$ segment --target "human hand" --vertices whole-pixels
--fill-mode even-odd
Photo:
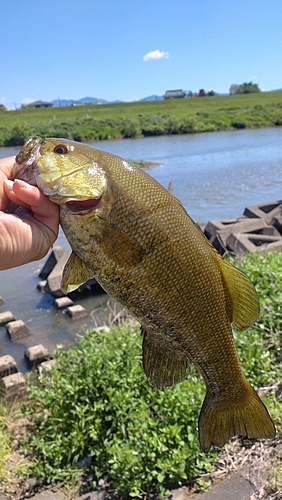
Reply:
[[[36,186],[32,186],[21,180],[16,179],[15,181],[10,180],[12,170],[14,162],[14,157],[0,159],[0,270],[9,269],[44,257],[57,238],[59,225],[59,207],[48,199]]]

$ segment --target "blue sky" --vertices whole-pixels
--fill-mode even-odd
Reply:
[[[0,0],[0,102],[9,107],[39,99],[50,101],[57,98],[76,99],[88,96],[114,100],[134,101],[152,94],[163,95],[167,89],[181,88],[195,92],[202,88],[227,94],[231,84],[252,81],[259,84],[262,90],[282,89],[282,0],[69,0]]]

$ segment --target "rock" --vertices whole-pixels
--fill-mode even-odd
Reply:
[[[0,314],[0,326],[3,326],[10,322],[15,320],[15,318],[11,311],[6,311],[1,313]]]
[[[41,344],[27,348],[25,352],[25,357],[29,365],[29,366],[34,367],[41,363],[46,361],[49,355],[49,352],[47,348],[46,348]]]
[[[6,328],[9,334],[12,341],[14,342],[20,339],[28,336],[32,334],[31,333],[27,326],[26,326],[22,320],[15,320],[17,321],[12,321],[6,324]]]
[[[62,297],[55,299],[54,304],[57,309],[59,309],[71,306],[72,304],[73,306],[73,302],[69,297],[65,296],[63,297]]]
[[[66,311],[67,313],[71,318],[72,319],[79,319],[89,315],[88,314],[84,307],[78,304],[79,305],[75,305],[68,307]]]
[[[18,372],[18,368],[17,363],[13,357],[9,355],[5,355],[0,357],[0,378],[13,374]]]
[[[40,273],[39,272],[39,277],[45,280],[49,275],[55,266],[59,261],[67,250],[64,247],[60,246],[54,246],[42,269]]]
[[[3,305],[4,301],[1,295],[0,297],[0,306]]]
[[[13,400],[25,394],[26,390],[26,383],[24,375],[20,372],[3,377],[0,382],[1,386],[1,387],[7,400]]]
[[[50,273],[47,279],[47,283],[45,289],[45,291],[56,297],[60,297],[64,296],[64,294],[61,289],[61,281],[63,270],[71,252],[69,250],[63,249],[64,251],[62,253],[60,258],[53,269]]]

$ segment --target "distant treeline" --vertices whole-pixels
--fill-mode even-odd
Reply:
[[[185,134],[220,131],[236,129],[269,127],[282,125],[282,91],[239,95],[202,97],[186,99],[174,99],[159,101],[108,104],[101,105],[93,104],[77,108],[73,107],[38,109],[23,109],[12,111],[0,111],[0,146],[13,146],[22,145],[30,135],[37,135],[45,137],[62,137],[83,142],[120,138],[131,138],[175,134]]]

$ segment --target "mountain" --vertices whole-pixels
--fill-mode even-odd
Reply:
[[[53,107],[61,107],[70,106],[73,104],[83,104],[101,103],[105,103],[109,102],[103,99],[102,99],[90,97],[86,97],[76,100],[72,99],[66,100],[68,99],[56,99],[52,101]]]
[[[138,100],[141,101],[148,101],[159,100],[163,100],[164,98],[163,96],[153,95],[146,97]]]

